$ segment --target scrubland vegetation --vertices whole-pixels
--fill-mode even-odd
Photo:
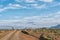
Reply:
[[[43,38],[49,40],[60,40],[60,29],[37,29],[31,30],[33,29],[26,29],[28,30],[24,30],[26,31],[32,36],[36,37],[40,39],[41,40],[40,38],[41,36],[41,34]]]
[[[25,29],[23,30],[19,30],[23,33],[37,38],[40,40],[60,40],[60,29]],[[6,35],[12,31],[14,30],[0,30],[0,38],[1,38]],[[24,33],[24,32],[25,32],[26,33]]]

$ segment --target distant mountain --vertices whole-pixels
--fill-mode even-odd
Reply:
[[[50,28],[55,29],[60,29],[60,23],[59,25],[53,26]]]

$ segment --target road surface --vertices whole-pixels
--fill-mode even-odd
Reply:
[[[13,31],[12,31],[8,34],[2,38],[0,40],[37,40],[39,39],[32,36],[28,35],[27,35],[21,32],[22,31],[15,30]]]

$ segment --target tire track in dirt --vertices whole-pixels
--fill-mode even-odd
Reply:
[[[27,35],[23,33],[19,30],[16,30],[12,31],[7,35],[0,39],[1,40],[37,40],[39,39],[29,35]]]
[[[25,33],[20,32],[20,38],[23,40],[40,40],[37,38],[29,35],[23,34]]]
[[[17,31],[15,30],[11,32],[7,35],[0,39],[1,40],[7,40]]]
[[[8,40],[21,40],[21,38],[19,36],[20,31],[17,31],[16,33],[11,36]]]

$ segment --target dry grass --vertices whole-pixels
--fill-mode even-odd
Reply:
[[[1,38],[8,34],[9,33],[11,33],[9,32],[14,30],[0,30],[0,38]]]
[[[42,33],[43,35],[43,37],[48,39],[51,40],[60,40],[60,29],[37,29],[33,30],[29,29],[30,30],[26,30],[29,34],[35,36],[39,38]]]
[[[40,38],[41,34],[43,34],[43,37],[49,40],[60,40],[60,29],[33,29],[35,30],[31,29],[25,29],[27,30],[22,30],[28,32],[30,36],[37,37],[35,38]],[[14,30],[0,30],[0,38],[4,37],[6,35],[12,31]],[[21,29],[20,31],[22,31]]]

